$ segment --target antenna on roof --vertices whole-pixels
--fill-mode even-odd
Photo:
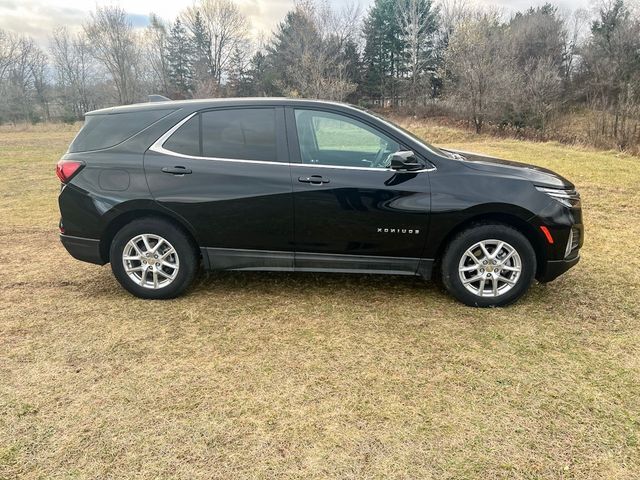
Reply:
[[[171,101],[171,99],[161,95],[154,94],[148,96],[149,102],[158,102]]]

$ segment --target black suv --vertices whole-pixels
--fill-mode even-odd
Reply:
[[[76,259],[102,265],[110,262],[114,275],[125,289],[142,298],[161,299],[178,296],[190,285],[200,265],[209,270],[249,270],[378,273],[430,277],[436,271],[450,293],[469,306],[506,306],[524,294],[535,277],[539,282],[549,282],[578,262],[583,238],[580,197],[571,183],[546,169],[433,147],[385,119],[346,104],[303,100],[262,98],[154,102],[88,112],[85,123],[56,168],[63,185],[59,194],[61,242]]]

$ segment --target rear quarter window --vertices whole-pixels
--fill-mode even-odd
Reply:
[[[201,156],[200,145],[200,122],[199,115],[195,115],[184,124],[164,143],[163,147],[168,150],[177,153],[193,156]]]
[[[82,152],[110,148],[125,141],[175,110],[155,110],[92,115],[87,116],[84,125],[69,147],[69,153]]]

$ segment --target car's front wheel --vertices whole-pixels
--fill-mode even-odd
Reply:
[[[535,252],[527,238],[519,231],[509,226],[501,224],[481,224],[459,233],[448,246],[442,258],[442,280],[449,293],[467,305],[480,307],[505,306],[517,300],[527,291],[535,276],[536,262]]]
[[[111,245],[110,260],[113,274],[123,287],[136,296],[147,299],[165,299],[177,297],[191,284],[197,271],[199,260],[194,246],[185,232],[166,221],[154,218],[145,218],[126,225],[116,234]]]

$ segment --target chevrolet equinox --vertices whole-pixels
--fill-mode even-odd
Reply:
[[[56,167],[62,184],[59,196],[61,241],[73,258],[100,265],[110,263],[114,276],[127,291],[146,299],[164,299],[178,296],[190,285],[200,266],[210,270],[333,272],[411,275],[429,278],[436,275],[455,298],[474,307],[505,306],[522,296],[533,281],[550,282],[578,262],[583,233],[580,197],[573,184],[551,171],[528,165],[431,146],[393,123],[355,107],[337,103],[288,99],[231,99],[172,101],[161,99],[142,104],[103,109],[87,113],[85,123]]]

